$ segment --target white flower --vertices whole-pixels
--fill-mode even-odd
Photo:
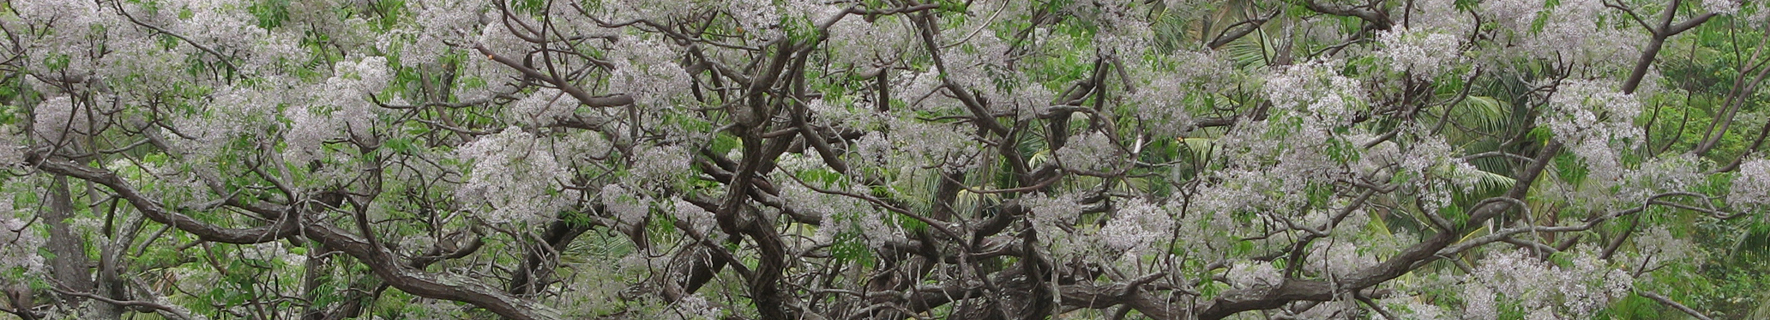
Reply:
[[[682,199],[678,198],[674,200],[674,209],[672,212],[678,221],[686,221],[696,230],[703,233],[710,232],[716,222],[715,217],[712,212],[710,212],[701,207]]]
[[[1267,77],[1263,88],[1268,100],[1274,105],[1275,114],[1281,111],[1290,112],[1289,116],[1304,119],[1305,128],[1333,126],[1350,121],[1357,108],[1362,105],[1365,95],[1358,80],[1346,77],[1334,70],[1334,65],[1325,61],[1312,61],[1282,68]]]
[[[916,48],[912,31],[907,27],[906,23],[896,16],[885,16],[870,22],[852,17],[845,18],[832,25],[828,42],[831,48],[832,57],[837,63],[859,67],[872,67],[877,64],[896,59],[900,54]]]
[[[358,61],[341,61],[333,65],[333,75],[322,84],[316,85],[307,97],[313,104],[289,106],[284,112],[285,117],[291,120],[290,127],[283,135],[289,147],[285,151],[285,157],[292,161],[312,160],[320,156],[322,143],[338,139],[369,136],[381,123],[378,118],[384,111],[373,102],[373,96],[387,87],[391,77],[386,57],[367,57]]]
[[[473,162],[464,182],[456,191],[456,195],[472,212],[482,214],[482,218],[491,223],[525,222],[535,224],[551,221],[558,211],[572,205],[577,197],[578,191],[562,187],[575,175],[573,169],[558,164],[547,143],[514,126],[496,134],[484,136],[455,150],[456,157]]]
[[[649,204],[651,199],[647,196],[633,192],[619,184],[607,184],[600,191],[599,196],[607,211],[623,224],[629,226],[639,226],[643,224],[650,211]]]
[[[1629,183],[1623,190],[1622,199],[1643,199],[1654,193],[1687,191],[1691,188],[1705,182],[1707,176],[1701,172],[1708,161],[1689,152],[1674,156],[1662,156],[1651,159],[1630,171],[1627,178]]]
[[[1664,226],[1654,226],[1644,231],[1633,240],[1637,250],[1623,259],[1627,265],[1645,270],[1653,270],[1672,263],[1699,263],[1702,259],[1700,250],[1692,243],[1686,239],[1676,237]]]
[[[1770,160],[1762,159],[1755,159],[1742,163],[1732,182],[1731,191],[1727,198],[1728,204],[1735,207],[1744,208],[1749,206],[1770,204]]]
[[[641,104],[662,107],[673,98],[688,92],[691,80],[687,72],[676,62],[680,55],[675,46],[667,42],[655,39],[627,36],[619,39],[608,54],[615,66],[609,80],[611,92],[630,94]]]
[[[479,11],[486,3],[482,0],[424,0],[406,2],[408,9],[416,13],[416,20],[410,27],[418,29],[410,32],[416,34],[416,39],[406,44],[400,54],[401,65],[413,66],[435,62],[437,58],[443,56],[449,45],[468,45],[463,41],[469,32],[479,30]]]
[[[678,311],[677,315],[685,320],[689,319],[704,320],[718,319],[722,312],[719,308],[697,294],[685,297],[671,306],[673,310]]]
[[[1702,5],[1705,9],[1712,13],[1725,15],[1737,13],[1741,8],[1740,0],[1703,0]]]
[[[181,152],[200,157],[214,155],[228,144],[229,140],[245,137],[259,138],[258,134],[276,119],[277,105],[284,101],[284,94],[274,89],[263,89],[237,85],[221,87],[209,97],[213,100],[197,112],[176,115],[172,120],[172,126],[177,128],[178,135],[170,135],[172,144]]]
[[[1513,44],[1503,50],[1521,51],[1535,58],[1552,61],[1588,62],[1611,68],[1632,66],[1634,56],[1645,39],[1645,33],[1611,27],[1616,24],[1600,23],[1605,20],[1626,18],[1604,6],[1601,0],[1565,0],[1552,7],[1545,7],[1545,0],[1501,0],[1481,2],[1479,11],[1486,17],[1490,17],[1501,24],[1503,35],[1508,35]]]
[[[1559,89],[1548,100],[1551,111],[1543,118],[1556,139],[1567,144],[1569,152],[1583,159],[1590,173],[1587,180],[1599,186],[1611,186],[1620,182],[1627,171],[1620,162],[1619,149],[1626,149],[1639,143],[1642,131],[1633,125],[1633,119],[1640,114],[1642,107],[1635,95],[1623,93],[1614,89],[1617,85],[1611,81],[1591,80],[1567,80],[1559,84]]]
[[[887,213],[873,208],[871,204],[847,196],[826,194],[805,187],[796,183],[780,184],[781,201],[788,204],[798,213],[822,216],[814,241],[827,244],[841,234],[851,234],[863,239],[870,248],[875,249],[881,248],[889,241],[902,241],[907,239],[905,232],[902,228],[885,220]],[[864,186],[854,185],[847,192],[862,194],[868,193]]]
[[[1380,33],[1378,39],[1384,48],[1376,54],[1391,61],[1393,70],[1412,71],[1417,77],[1428,78],[1435,76],[1463,60],[1459,47],[1460,39],[1455,35],[1427,30],[1414,30],[1403,27],[1398,27]]]
[[[1422,298],[1410,296],[1398,296],[1378,300],[1381,304],[1386,305],[1389,310],[1395,313],[1403,319],[1416,320],[1428,320],[1453,319],[1451,315],[1438,306],[1428,303],[1423,302]]]
[[[976,157],[977,149],[971,135],[962,131],[956,126],[894,117],[886,122],[890,126],[888,134],[879,138],[889,140],[867,142],[862,144],[885,143],[892,145],[891,151],[878,154],[883,156],[887,165],[915,168],[934,164],[949,168],[968,168],[979,164]],[[880,145],[869,145],[865,147],[876,148]]]
[[[1233,263],[1225,275],[1228,279],[1232,287],[1240,289],[1245,288],[1274,287],[1283,283],[1284,277],[1280,270],[1268,263],[1244,260]]]
[[[1318,241],[1311,247],[1310,258],[1305,266],[1306,270],[1320,274],[1329,275],[1335,278],[1342,278],[1350,275],[1367,266],[1378,264],[1376,257],[1359,253],[1360,247],[1351,241],[1334,241],[1330,243]]]
[[[1031,219],[1035,223],[1035,227],[1046,226],[1071,225],[1073,220],[1081,215],[1083,208],[1079,201],[1079,195],[1071,193],[1057,195],[1035,194],[1026,196],[1021,198],[1021,204],[1028,209],[1028,213]]]
[[[772,39],[785,35],[780,25],[782,16],[779,10],[779,6],[773,5],[772,1],[764,0],[736,0],[734,1],[723,1],[726,11],[742,31],[748,33],[756,33],[756,37],[763,39]]]
[[[45,244],[45,240],[25,221],[13,217],[17,214],[14,202],[14,194],[9,190],[0,190],[0,272],[10,272],[17,268],[21,268],[27,273],[40,273],[45,271],[44,258],[36,253]]]
[[[522,28],[513,22],[508,27],[505,23],[495,22],[483,25],[476,41],[478,45],[484,46],[489,54],[507,57],[521,57],[533,50],[533,44],[511,32],[511,28]]]
[[[1172,232],[1176,222],[1174,217],[1166,210],[1158,204],[1154,204],[1138,199],[1130,199],[1121,204],[1116,216],[1100,229],[1098,236],[1111,248],[1122,251],[1142,248],[1147,250],[1152,246],[1157,245]]]
[[[630,169],[633,179],[629,182],[636,182],[644,186],[662,185],[672,181],[677,177],[683,176],[691,165],[690,157],[692,152],[688,149],[678,145],[647,146],[635,151]]]
[[[1151,132],[1161,137],[1176,137],[1189,132],[1194,127],[1194,118],[1188,110],[1188,99],[1208,97],[1210,92],[1219,92],[1229,87],[1229,78],[1238,72],[1228,61],[1209,52],[1189,51],[1183,50],[1148,60],[1146,64],[1138,66],[1127,66],[1134,79],[1147,79],[1135,86],[1135,92],[1127,92],[1128,107],[1134,108],[1137,119]]]
[[[1496,297],[1493,291],[1486,286],[1482,285],[1466,285],[1464,289],[1462,298],[1465,302],[1464,309],[1464,319],[1475,320],[1493,320],[1498,318],[1498,310],[1495,304]]]
[[[1099,132],[1089,132],[1077,136],[1061,148],[1055,151],[1058,159],[1065,167],[1074,169],[1096,171],[1102,171],[1111,170],[1125,153],[1103,133]]]
[[[20,142],[19,137],[13,134],[14,129],[12,125],[0,125],[0,167],[23,164],[25,160],[25,151],[26,146]],[[0,199],[0,201],[11,200],[9,199]]]
[[[1589,246],[1582,246],[1562,253],[1569,254],[1566,265],[1551,263],[1540,258],[1523,249],[1495,253],[1483,259],[1469,276],[1465,294],[1467,318],[1492,319],[1495,300],[1503,300],[1526,310],[1535,310],[1539,316],[1559,317],[1564,315],[1585,318],[1602,306],[1628,295],[1631,279],[1623,271],[1610,267],[1593,252],[1598,250]]]
[[[517,101],[513,102],[507,106],[507,116],[512,122],[535,126],[544,126],[549,125],[562,118],[572,115],[580,103],[577,99],[569,95],[564,94],[559,90],[551,88],[542,88]]]
[[[72,141],[63,141],[73,136],[80,136],[92,133],[90,124],[94,120],[88,116],[92,113],[87,112],[88,105],[79,103],[66,96],[58,96],[41,101],[34,110],[35,116],[32,126],[38,138],[51,144],[62,145]]]

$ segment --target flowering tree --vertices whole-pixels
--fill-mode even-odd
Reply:
[[[1766,8],[1752,0],[1675,0],[904,1],[208,0],[15,0],[0,5],[0,104],[0,269],[4,311],[22,319],[113,319],[144,312],[171,319],[704,318],[735,319],[1032,319],[1057,317],[1187,319],[1554,319],[1746,316],[1754,299],[1770,242],[1770,163],[1762,149],[1770,128],[1760,86],[1767,77]]]

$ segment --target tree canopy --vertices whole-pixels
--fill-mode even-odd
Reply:
[[[19,319],[1313,319],[1737,319],[1770,317],[1770,167],[1763,148],[1770,131],[1770,92],[1758,89],[1770,75],[1770,6],[1742,0],[733,0],[11,0],[0,6],[0,309]]]

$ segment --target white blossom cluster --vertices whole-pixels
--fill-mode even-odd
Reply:
[[[1674,263],[1686,263],[1700,261],[1704,258],[1702,251],[1686,237],[1680,237],[1673,235],[1671,230],[1664,226],[1655,226],[1644,231],[1632,240],[1637,249],[1633,252],[1627,253],[1624,259],[1618,259],[1629,268],[1642,271],[1653,271]]]
[[[514,81],[520,77],[520,72],[489,59],[467,59],[458,66],[460,80],[455,81],[453,91],[458,101],[485,101],[501,95],[512,95],[520,89]]]
[[[1409,29],[1435,29],[1445,33],[1456,34],[1468,32],[1476,28],[1474,17],[1468,13],[1458,9],[1457,0],[1417,0],[1410,6],[1396,6],[1389,16],[1398,19],[1397,23],[1404,23],[1400,26]],[[1401,11],[1412,8],[1411,12]]]
[[[1118,212],[1097,234],[1108,247],[1115,250],[1126,251],[1128,255],[1151,251],[1162,251],[1156,248],[1166,248],[1161,241],[1170,237],[1177,221],[1172,212],[1161,203],[1153,203],[1133,198],[1119,204]]]
[[[1207,185],[1197,193],[1202,196],[1193,199],[1190,205],[1199,212],[1215,213],[1223,217],[1211,220],[1213,230],[1240,230],[1233,219],[1227,219],[1227,213],[1283,206],[1283,204],[1267,201],[1276,196],[1268,192],[1279,189],[1277,180],[1260,171],[1252,170],[1235,169],[1215,172],[1212,176],[1219,182]]]
[[[1613,185],[1621,181],[1627,169],[1620,162],[1619,148],[1631,147],[1640,142],[1641,131],[1632,124],[1633,120],[1641,111],[1641,104],[1634,95],[1622,93],[1614,89],[1616,85],[1610,81],[1588,80],[1566,80],[1559,84],[1560,89],[1551,96],[1548,102],[1550,109],[1544,117],[1547,126],[1556,139],[1565,143],[1569,152],[1582,158],[1590,172],[1589,180],[1601,186]]]
[[[57,96],[46,99],[38,104],[34,109],[35,116],[32,127],[37,138],[52,145],[65,146],[78,140],[76,137],[92,134],[91,123],[96,120],[103,121],[102,119],[94,119],[98,114],[89,112],[89,104],[79,103],[67,96]]]
[[[97,3],[84,1],[30,0],[17,0],[9,2],[8,7],[17,12],[24,23],[43,25],[52,25],[59,29],[49,33],[61,37],[76,37],[86,35],[76,28],[81,28],[100,22],[101,17]]]
[[[674,50],[675,46],[667,44],[660,40],[634,37],[622,37],[609,53],[610,58],[615,66],[609,78],[610,91],[631,94],[641,105],[662,106],[691,87],[689,75],[675,60],[680,54]]]
[[[1453,149],[1442,137],[1434,136],[1424,136],[1418,138],[1399,159],[1400,171],[1407,172],[1426,172],[1429,168],[1456,163],[1465,163],[1454,156]]]
[[[719,319],[722,314],[721,309],[714,305],[704,298],[697,294],[685,297],[670,307],[681,320],[706,320]]]
[[[1448,70],[1464,60],[1459,48],[1461,39],[1454,35],[1429,29],[1409,29],[1402,26],[1379,33],[1378,40],[1384,48],[1376,54],[1391,62],[1391,68],[1398,71],[1411,71],[1416,77],[1430,78]]]
[[[674,19],[680,19],[703,7],[689,1],[679,0],[629,0],[627,1],[614,1],[603,3],[604,12],[609,19],[620,21],[647,19],[658,21],[668,21]]]
[[[606,159],[614,155],[616,151],[611,141],[604,137],[602,133],[593,131],[579,131],[556,136],[550,140],[553,153],[561,164],[570,167],[579,167],[602,163],[602,159]]]
[[[331,42],[350,48],[366,48],[374,45],[378,26],[371,25],[370,19],[380,19],[376,17],[366,17],[362,15],[346,15],[334,13],[340,6],[359,5],[368,5],[368,2],[356,2],[356,0],[318,0],[293,2],[288,3],[288,18],[285,22],[294,24],[281,29],[298,33],[309,32],[326,34]]]
[[[1354,167],[1356,171],[1379,180],[1394,180],[1399,177],[1404,177],[1402,186],[1409,188],[1422,208],[1431,213],[1452,204],[1453,194],[1472,192],[1480,181],[1480,176],[1487,174],[1457,156],[1461,150],[1448,144],[1441,136],[1431,135],[1420,128],[1404,128],[1401,135],[1414,137],[1405,150],[1401,150],[1402,145],[1393,139],[1376,145],[1366,151]],[[1352,141],[1369,141],[1375,137],[1359,136]]]
[[[775,6],[771,0],[736,0],[732,1],[723,1],[725,11],[734,21],[741,32],[748,33],[754,33],[756,38],[765,39],[775,39],[785,35],[784,31],[781,26],[783,14],[779,11],[780,6]]]
[[[535,91],[525,97],[510,104],[506,107],[507,118],[513,123],[531,126],[544,126],[552,124],[562,118],[567,118],[573,114],[580,103],[577,99],[554,88],[543,88]]]
[[[1752,206],[1770,205],[1770,160],[1762,159],[1753,159],[1742,163],[1732,182],[1731,192],[1726,199],[1728,204],[1737,208],[1746,208]]]
[[[216,155],[231,140],[244,136],[255,137],[266,125],[275,121],[278,113],[277,106],[282,104],[288,95],[277,88],[259,88],[242,85],[231,85],[219,88],[210,96],[211,100],[203,108],[174,118],[172,125],[179,132],[171,142],[188,155],[200,157]]]
[[[902,169],[906,172],[920,170],[921,167],[932,164],[947,168],[970,168],[980,164],[977,158],[976,143],[971,139],[972,135],[958,130],[958,126],[947,124],[925,122],[910,118],[891,118],[886,121],[890,131],[877,140],[867,141],[867,136],[859,143],[862,151],[884,152],[870,155],[879,159],[883,159],[886,166]],[[890,145],[889,150],[883,145]]]
[[[19,20],[3,19],[0,23],[5,23],[8,30],[43,30],[45,35],[19,38],[27,56],[50,57],[84,51],[80,48],[92,48],[104,36],[96,26],[113,23],[118,17],[101,9],[95,1],[38,0],[14,0],[8,2],[10,9],[18,13]],[[83,74],[101,69],[88,55],[67,55],[66,74]],[[50,70],[50,59],[33,59],[24,63],[25,68],[35,74],[58,74],[57,70]]]
[[[1712,13],[1727,15],[1737,13],[1741,8],[1741,0],[1702,0],[1702,7]]]
[[[1464,279],[1469,282],[1464,288],[1465,319],[1486,320],[1498,319],[1502,306],[1513,305],[1532,319],[1580,319],[1613,301],[1629,295],[1634,281],[1625,271],[1609,267],[1587,248],[1583,246],[1566,258],[1566,266],[1545,261],[1524,250],[1497,252],[1483,259],[1474,272]]]
[[[577,264],[573,266],[572,276],[562,278],[568,281],[563,287],[570,292],[554,305],[568,318],[591,318],[624,315],[648,319],[670,319],[678,314],[655,299],[632,299],[634,279],[644,277],[656,270],[665,270],[670,268],[671,255],[648,252],[637,252],[630,254],[607,251],[598,251],[584,255],[590,263]],[[685,303],[694,296],[684,298]]]
[[[1311,247],[1309,257],[1303,269],[1331,279],[1338,279],[1347,277],[1364,268],[1378,263],[1377,257],[1366,252],[1372,249],[1360,247],[1367,245],[1345,240],[1315,242]]]
[[[1010,62],[1010,43],[988,31],[975,34],[952,34],[950,33],[970,30],[950,30],[945,37],[954,38],[969,37],[965,45],[952,47],[942,53],[947,59],[944,77],[964,89],[981,91],[984,96],[1007,96],[1001,93],[996,80],[1013,77],[1008,75]],[[941,75],[925,75],[917,77],[928,77],[931,82],[923,85],[937,84]],[[912,89],[904,93],[912,95],[920,95],[932,90]]]
[[[15,218],[14,195],[9,192],[0,193],[0,272],[13,272],[20,269],[27,274],[39,274],[45,271],[45,259],[38,254],[38,250],[45,245],[45,240],[26,221]]]
[[[1056,98],[1056,93],[1037,83],[1025,83],[1030,82],[1023,79],[1016,79],[1024,84],[1005,91],[1006,96],[990,97],[990,112],[997,115],[1011,115],[1021,119],[1031,119],[1045,111]]]
[[[284,115],[291,123],[283,136],[288,146],[284,153],[285,158],[294,161],[313,160],[323,154],[322,144],[336,139],[367,137],[378,124],[377,117],[383,110],[373,103],[371,95],[378,93],[388,86],[390,75],[385,57],[368,57],[358,61],[341,61],[334,65],[333,75],[308,94],[313,104],[291,106],[284,110]]]
[[[133,171],[138,170],[139,174],[124,176],[132,184],[141,186],[142,191],[168,207],[186,209],[188,205],[210,202],[217,198],[195,173],[196,168],[177,164],[161,164],[117,159],[107,165],[108,169]]]
[[[895,155],[893,151],[895,147],[892,141],[880,132],[869,132],[853,142],[850,148],[852,154],[850,164],[857,165],[885,166],[891,163],[891,158]]]
[[[92,71],[100,79],[129,79],[125,81],[109,81],[104,84],[114,92],[124,92],[129,93],[116,96],[127,103],[153,103],[140,95],[153,93],[164,94],[174,93],[181,86],[187,86],[198,80],[185,71],[189,66],[187,60],[198,50],[186,47],[180,47],[169,50],[163,47],[163,43],[146,35],[124,34],[120,29],[115,36],[125,38],[107,42],[107,49],[113,50],[94,63],[101,68]],[[261,71],[256,68],[275,68],[269,64],[244,67],[243,73],[256,73]]]
[[[677,198],[672,201],[673,207],[672,213],[677,221],[686,221],[694,230],[703,234],[712,234],[713,229],[717,221],[713,213],[701,207],[680,198]]]
[[[281,263],[292,266],[301,265],[307,260],[307,256],[290,251],[283,242],[270,242],[260,245],[241,247],[240,252],[241,256],[245,258],[266,261],[276,263]]]
[[[627,181],[646,187],[660,187],[667,186],[678,178],[683,177],[691,165],[691,150],[679,145],[643,145],[632,154],[632,161],[629,171],[631,179]]]
[[[871,204],[862,200],[842,195],[826,194],[792,182],[779,185],[781,200],[800,214],[821,216],[819,227],[814,236],[814,241],[818,243],[830,243],[840,234],[850,234],[858,236],[865,241],[869,248],[876,249],[882,248],[888,241],[900,241],[908,239],[905,232],[901,227],[886,220],[888,213],[873,208]],[[840,191],[858,194],[867,194],[871,193],[863,186],[855,185]]]
[[[25,149],[27,146],[20,141],[21,139],[14,133],[15,129],[10,125],[0,125],[0,167],[19,165],[23,164],[25,160]]]
[[[806,102],[807,110],[811,112],[809,122],[822,126],[841,128],[868,128],[882,125],[888,114],[875,112],[869,108],[871,103],[848,103],[823,99],[814,99]]]
[[[513,32],[513,28],[522,29],[514,22],[508,24],[501,22],[495,22],[482,25],[474,44],[485,47],[490,55],[509,57],[522,57],[535,49],[534,44],[518,36]],[[521,20],[530,20],[528,19],[517,18]],[[532,36],[532,33],[524,33]]]
[[[916,49],[914,33],[909,27],[909,21],[895,16],[879,17],[871,22],[855,17],[848,17],[831,26],[828,42],[831,49],[832,60],[839,64],[854,66],[858,68],[871,68],[897,59],[900,55]]]
[[[1064,167],[1072,169],[1100,172],[1113,170],[1126,153],[1104,133],[1096,131],[1077,135],[1060,149],[1054,151],[1058,160]]]
[[[1389,298],[1378,300],[1378,303],[1384,305],[1387,310],[1394,313],[1402,319],[1417,320],[1450,320],[1457,319],[1455,313],[1433,304],[1423,301],[1423,298],[1418,297],[1397,295]]]
[[[1620,193],[1622,199],[1644,199],[1658,193],[1665,192],[1678,192],[1687,191],[1705,182],[1708,176],[1701,171],[1710,164],[1707,160],[1692,153],[1686,153],[1673,156],[1662,156],[1651,159],[1629,172],[1627,180]]]
[[[1129,237],[1142,237],[1146,235],[1143,230],[1133,230],[1127,225],[1122,225],[1111,230],[1098,229],[1092,224],[1078,225],[1078,220],[1082,218],[1086,208],[1080,203],[1082,194],[1074,193],[1024,195],[1020,198],[1021,204],[1028,209],[1026,217],[1034,232],[1038,235],[1037,244],[1041,246],[1057,259],[1094,259],[1098,257],[1118,257],[1118,263],[1135,262],[1143,253],[1159,253],[1160,250],[1153,248],[1137,248],[1128,252],[1113,248],[1122,247],[1128,242],[1143,240]],[[1116,239],[1106,239],[1109,237],[1119,237]],[[1151,208],[1142,208],[1150,210],[1160,210]]]
[[[1269,263],[1257,261],[1244,260],[1232,263],[1225,275],[1232,287],[1240,289],[1246,288],[1275,287],[1282,284],[1284,280],[1283,272]]]
[[[1329,128],[1347,123],[1363,104],[1365,94],[1359,80],[1347,77],[1336,71],[1337,63],[1325,61],[1311,61],[1281,68],[1267,77],[1263,89],[1267,99],[1273,106],[1275,117],[1281,112],[1290,112],[1289,116],[1303,119],[1305,128]]]
[[[1081,1],[1073,2],[1068,10],[1076,13],[1082,17],[1089,17],[1108,29],[1095,33],[1094,43],[1102,52],[1124,56],[1137,56],[1143,54],[1151,45],[1156,35],[1148,19],[1141,18],[1145,14],[1137,4],[1145,1],[1119,0],[1085,2]]]
[[[755,198],[766,221],[785,212],[822,219],[816,227],[781,218],[785,233],[821,246],[853,237],[875,250],[909,240],[902,217],[864,200],[817,189],[913,200],[942,172],[964,172],[971,182],[1001,178],[994,140],[1036,142],[1044,122],[1062,87],[1047,74],[1077,72],[1098,58],[1116,69],[1092,96],[1116,109],[1075,113],[1075,121],[1125,126],[1081,131],[1060,148],[1028,151],[1032,162],[1053,161],[1075,176],[1034,193],[961,194],[963,204],[1015,201],[1027,208],[1026,224],[1003,232],[1033,235],[1055,259],[1125,269],[1170,253],[1228,268],[1194,271],[1251,292],[1284,284],[1286,263],[1307,278],[1341,279],[1376,263],[1417,237],[1379,225],[1385,215],[1408,214],[1416,204],[1431,214],[1491,176],[1458,157],[1487,135],[1444,137],[1407,123],[1379,142],[1371,127],[1392,127],[1394,114],[1373,107],[1382,85],[1358,77],[1388,76],[1383,67],[1426,79],[1500,60],[1595,66],[1594,74],[1636,52],[1642,33],[1600,0],[1490,0],[1458,6],[1458,0],[1420,0],[1407,6],[1378,6],[1399,24],[1345,45],[1353,62],[1313,60],[1247,72],[1225,49],[1156,48],[1157,20],[1201,13],[1158,11],[1155,1],[1095,0],[1044,8],[1031,1],[981,0],[916,12],[845,17],[806,56],[814,66],[800,84],[820,90],[803,102],[815,127],[845,136],[832,155],[804,145],[778,158],[771,180],[779,198]],[[210,162],[231,157],[236,142],[263,140],[254,158],[301,189],[316,180],[363,174],[355,159],[387,160],[388,189],[442,197],[459,209],[446,215],[531,230],[589,202],[621,228],[670,219],[703,236],[721,238],[714,213],[697,203],[724,183],[692,171],[708,142],[755,138],[750,130],[725,131],[729,114],[699,112],[750,88],[697,86],[697,74],[717,82],[746,82],[706,65],[749,68],[778,41],[845,8],[880,10],[874,2],[799,0],[633,0],[535,9],[480,0],[407,0],[403,11],[364,0],[294,1],[287,17],[261,18],[257,4],[223,0],[12,0],[0,14],[4,29],[41,33],[21,36],[23,82],[44,100],[28,107],[29,123],[0,125],[0,169],[20,169],[28,147],[79,140],[123,121],[93,117],[146,115],[172,143],[168,161],[146,144],[91,155],[146,196],[179,211],[223,197],[213,191],[261,181],[228,162],[219,165],[225,186],[211,189]],[[1545,257],[1529,250],[1490,252],[1467,277],[1418,273],[1382,286],[1433,276],[1457,278],[1461,299],[1390,296],[1380,303],[1406,319],[1579,318],[1601,309],[1631,290],[1630,271],[1652,270],[1706,257],[1682,229],[1648,226],[1616,260],[1601,260],[1584,247]],[[1641,141],[1641,100],[1606,80],[1577,80],[1555,82],[1539,122],[1589,169],[1599,199],[1633,199],[1703,186],[1706,160],[1694,154],[1650,157],[1636,169],[1622,156]],[[539,297],[556,304],[629,311],[623,285],[681,267],[664,252],[621,253],[585,268],[557,268],[575,274],[562,289],[590,297]],[[546,33],[564,76],[589,95],[626,94],[637,100],[635,108],[587,108],[564,87],[520,74],[470,47],[483,44],[493,56],[517,58],[538,50],[529,33]],[[0,191],[0,271],[43,272],[41,228],[16,217],[12,190]],[[1339,44],[1357,18],[1315,24],[1288,13],[1250,41],[1297,41],[1259,50],[1310,52],[1327,39]],[[1770,206],[1770,159],[1744,161],[1725,200],[1736,209]],[[688,291],[677,303],[648,302],[654,318],[712,319],[748,315],[745,303],[713,301]],[[406,209],[386,199],[362,205],[402,248],[428,248],[442,241],[386,213]],[[1026,136],[979,130],[957,97],[975,92],[992,121],[1014,119],[1038,129]],[[1329,233],[1302,248],[1308,259],[1283,263],[1248,259],[1248,253],[1281,250],[1307,227]],[[239,249],[239,257],[299,264],[309,257],[276,242]],[[1362,305],[1341,295],[1301,314],[1301,318],[1356,317]],[[468,304],[413,297],[414,316],[444,318],[469,310]],[[189,264],[168,268],[185,283],[220,281],[218,267]],[[889,82],[891,101],[868,101],[871,82],[841,83],[875,71]],[[588,233],[571,250],[625,249],[621,237]],[[1699,0],[1706,12],[1737,14],[1761,6],[1737,0]],[[1201,160],[1147,151],[1176,142],[1203,146]],[[1197,129],[1195,113],[1242,117],[1225,128]],[[939,33],[928,50],[911,20],[932,16]],[[598,18],[545,23],[536,11],[577,13]],[[1168,161],[1119,172],[1143,151]],[[1183,11],[1215,4],[1197,0],[1166,0],[1167,10]],[[821,156],[834,156],[860,168],[837,176]],[[1064,18],[1036,23],[1015,35],[1035,11]],[[97,228],[99,219],[69,219],[82,234]],[[1377,190],[1368,204],[1345,198],[1361,188]],[[558,126],[566,118],[582,119],[600,131]],[[722,275],[703,290],[736,288]],[[735,246],[728,252],[746,260],[753,246]],[[691,87],[714,93],[701,100],[686,97]],[[448,272],[444,285],[456,286],[464,275]],[[1191,184],[1151,182],[1164,174]],[[122,12],[142,18],[144,27],[121,19]],[[437,137],[398,148],[422,133]],[[910,283],[951,278],[936,272]],[[1262,119],[1230,109],[1268,111]],[[1123,173],[1121,178],[1096,179],[1092,173]],[[1458,314],[1431,303],[1464,305]],[[892,111],[872,111],[878,102],[891,103]],[[1121,265],[1096,264],[1117,254]],[[86,80],[48,80],[55,73]],[[190,313],[163,297],[154,300]]]
[[[651,198],[644,194],[627,188],[620,184],[607,184],[599,191],[598,196],[607,213],[615,217],[623,226],[634,227],[643,226],[650,213]]]
[[[298,61],[306,58],[306,51],[299,47],[301,35],[292,31],[272,32],[259,27],[249,6],[235,1],[213,0],[180,0],[158,10],[163,15],[179,15],[184,17],[165,17],[168,29],[199,45],[234,54],[243,55],[249,63],[243,64],[255,72],[274,72],[282,60]],[[354,28],[335,28],[339,30],[348,30]],[[119,67],[130,63],[118,63]],[[181,7],[185,10],[170,10]]]
[[[461,186],[456,191],[454,196],[472,212],[479,213],[487,221],[493,223],[505,223],[526,222],[532,225],[552,221],[557,212],[574,204],[580,192],[562,187],[576,174],[573,169],[559,164],[546,141],[515,127],[510,127],[500,133],[484,136],[455,150],[455,156],[473,162]]]
[[[821,23],[833,18],[839,13],[843,13],[847,7],[847,3],[818,0],[783,0],[775,5],[785,18],[792,20],[802,19],[808,23]],[[860,18],[851,13],[843,20]]]
[[[1216,140],[1230,168],[1211,173],[1223,179],[1222,188],[1246,190],[1236,195],[1259,195],[1251,199],[1228,201],[1247,201],[1270,207],[1283,207],[1303,201],[1305,197],[1290,196],[1300,194],[1309,186],[1341,181],[1352,178],[1347,163],[1359,151],[1348,144],[1344,137],[1332,132],[1333,128],[1308,113],[1304,113],[1295,118],[1277,117],[1263,121],[1251,121],[1237,126]]]
[[[1191,114],[1187,109],[1180,92],[1187,92],[1180,89],[1182,84],[1172,81],[1163,81],[1159,80],[1153,82],[1147,87],[1131,95],[1130,99],[1134,99],[1137,103],[1135,107],[1140,119],[1150,132],[1160,137],[1177,137],[1185,135],[1194,129],[1195,122]]]
[[[1348,294],[1341,294],[1328,301],[1324,301],[1296,314],[1296,319],[1320,319],[1343,320],[1352,320],[1361,319],[1357,316],[1364,313],[1364,306],[1352,296]],[[1411,317],[1406,319],[1413,320]]]
[[[957,101],[935,92],[942,89],[943,77],[949,78],[953,75],[943,75],[936,70],[902,70],[891,73],[891,90],[892,95],[904,96],[903,100],[911,102],[921,102],[921,105],[914,105],[912,107],[923,108],[929,105],[948,102],[957,103]],[[955,81],[961,80],[954,77]]]
[[[413,41],[405,42],[399,56],[401,65],[412,66],[434,63],[452,46],[471,46],[466,42],[467,34],[479,34],[480,12],[487,3],[482,0],[423,0],[406,2],[407,8],[418,14],[408,30],[398,30],[389,36],[415,36]],[[391,38],[382,41],[392,42]]]
[[[1080,195],[1072,193],[1054,195],[1042,194],[1029,195],[1021,197],[1021,204],[1028,209],[1028,218],[1039,232],[1048,234],[1059,229],[1059,226],[1070,226],[1083,213],[1083,207],[1080,203]]]
[[[1236,73],[1228,60],[1209,52],[1182,50],[1147,60],[1145,66],[1131,68],[1128,72],[1135,74],[1134,79],[1146,79],[1136,86],[1134,91],[1126,93],[1130,108],[1135,108],[1135,115],[1151,132],[1161,137],[1172,137],[1184,135],[1191,130],[1194,124],[1192,116],[1188,109],[1187,99],[1205,98],[1212,92],[1220,92],[1229,88],[1234,81],[1227,76]]]
[[[1602,0],[1571,0],[1559,1],[1555,6],[1547,6],[1547,2],[1539,0],[1503,0],[1481,2],[1479,12],[1499,22],[1503,29],[1508,31],[1515,46],[1504,50],[1522,50],[1535,58],[1551,61],[1564,61],[1568,59],[1613,68],[1624,68],[1632,65],[1633,59],[1646,39],[1642,33],[1615,27],[1623,21],[1632,21],[1603,6]]]

